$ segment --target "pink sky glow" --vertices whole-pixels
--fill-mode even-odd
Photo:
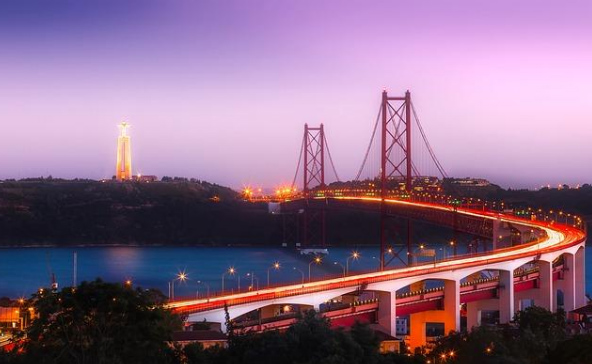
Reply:
[[[504,186],[533,188],[548,184],[592,183],[592,2],[586,1],[391,1],[290,1],[278,0],[228,1],[56,1],[26,0],[0,2],[0,179],[51,175],[68,178],[110,178],[114,173],[118,122],[126,119],[131,125],[134,173],[194,177],[234,187],[250,184],[268,186],[290,182],[295,171],[304,123],[324,123],[335,163],[343,180],[355,177],[369,140],[383,87],[397,95],[409,89],[433,148],[450,176],[484,177]]]

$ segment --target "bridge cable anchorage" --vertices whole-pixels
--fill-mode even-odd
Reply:
[[[438,159],[429,142],[426,135],[418,116],[413,102],[411,102],[411,105],[415,121],[421,134],[430,155],[437,168],[441,174],[444,179],[449,177]]]
[[[297,165],[296,170],[292,183],[291,187],[293,192],[296,185],[296,181],[298,176],[298,171],[299,173],[301,163],[303,158],[304,149],[306,141],[304,136],[301,144],[301,148]]]
[[[325,134],[323,134],[323,135],[325,146],[333,172],[335,175],[337,181],[340,181],[340,179],[336,170],[336,168],[332,158],[328,144],[327,139]]]

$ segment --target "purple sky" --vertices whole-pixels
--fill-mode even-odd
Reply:
[[[304,123],[325,125],[334,160],[343,179],[352,179],[358,170],[368,142],[383,88],[400,95],[409,88],[424,127],[439,159],[451,176],[481,176],[508,187],[535,187],[549,183],[592,183],[592,1],[509,0],[505,1],[335,1],[303,0],[233,1],[9,0],[0,2],[0,179],[43,176],[103,178],[114,174],[118,122],[129,120],[135,173],[195,177],[235,187],[248,183],[269,186],[292,181]]]

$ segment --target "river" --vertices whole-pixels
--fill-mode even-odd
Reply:
[[[239,282],[243,289],[252,284],[261,288],[266,287],[268,272],[271,284],[294,282],[300,282],[302,278],[308,279],[309,259],[298,256],[294,249],[266,247],[215,248],[189,247],[80,247],[76,248],[12,248],[0,249],[0,297],[6,296],[11,298],[28,297],[40,287],[50,287],[52,273],[61,287],[71,285],[73,278],[73,252],[77,254],[77,282],[99,278],[111,282],[123,282],[129,278],[135,286],[159,289],[167,295],[169,284],[180,272],[185,272],[188,278],[185,282],[175,281],[174,288],[176,298],[206,296],[209,286],[210,294],[221,289],[222,275],[232,266],[236,271],[235,275],[225,274],[224,281],[226,290],[237,290]],[[311,274],[313,278],[336,276],[342,273],[347,259],[354,250],[350,247],[329,247],[329,254],[320,265],[311,264]],[[349,272],[367,271],[378,268],[378,247],[364,247],[357,250],[361,256],[357,260],[349,259]],[[592,264],[588,264],[586,275],[586,291],[592,293]],[[586,261],[592,263],[592,249],[586,249]],[[280,263],[280,269],[272,268],[275,261]],[[439,254],[445,254],[440,248]]]

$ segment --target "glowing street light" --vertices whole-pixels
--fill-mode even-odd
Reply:
[[[267,287],[269,287],[270,283],[270,270],[272,269],[279,270],[280,268],[280,263],[276,261],[272,266],[267,269]]]
[[[347,275],[349,272],[349,262],[351,259],[355,260],[359,259],[360,255],[357,251],[353,251],[351,256],[346,259],[346,269],[345,271]]]
[[[311,266],[313,263],[317,263],[315,264],[320,265],[322,263],[322,259],[318,256],[317,256],[309,263],[308,268],[309,278],[308,276],[309,283],[311,280]]]
[[[451,240],[449,243],[450,247],[451,246],[453,250],[453,256],[456,256],[457,251],[456,244],[454,240]]]
[[[234,275],[236,271],[234,267],[230,267],[229,269],[222,274],[222,293],[224,293],[224,287],[225,277],[227,274],[230,275]],[[239,290],[240,288],[240,282],[239,284]]]
[[[180,282],[184,282],[188,279],[188,275],[184,272],[186,271],[180,271],[176,276],[170,283],[169,281],[169,298],[172,300],[174,300],[174,284],[176,280],[179,280]]]

